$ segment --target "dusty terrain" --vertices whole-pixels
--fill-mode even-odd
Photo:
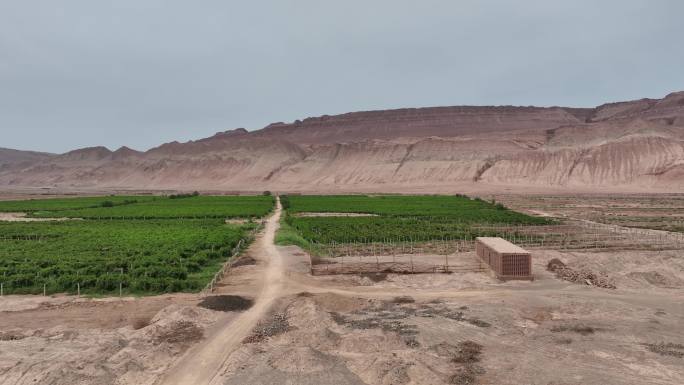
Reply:
[[[543,215],[574,218],[608,224],[648,229],[679,231],[684,231],[684,194],[633,194],[609,195],[603,194],[551,196],[545,194],[523,197],[516,195],[496,194],[486,195],[490,199],[494,199],[518,210],[529,212],[535,215]]]
[[[263,129],[250,132],[240,129],[217,133],[211,137],[185,143],[173,142],[142,152],[123,147],[115,151],[102,147],[85,148],[58,155],[0,150],[0,185],[3,190],[52,192],[87,191],[194,189],[206,191],[356,192],[485,193],[492,191],[535,192],[596,192],[599,187],[604,191],[625,192],[679,192],[684,188],[684,92],[675,92],[661,99],[647,99],[602,105],[595,108],[531,107],[496,106],[488,107],[441,107],[359,112],[310,118],[290,123],[274,123]]]
[[[499,282],[483,272],[455,272],[451,274],[309,276],[309,257],[296,246],[277,247],[272,244],[280,210],[276,211],[255,243],[218,286],[209,304],[193,293],[152,297],[93,299],[69,297],[11,296],[0,298],[0,384],[171,384],[194,383],[231,384],[596,384],[684,384],[684,310],[680,302],[684,295],[684,250],[573,251],[533,248],[534,282]],[[617,289],[608,289],[563,280],[546,270],[546,263],[556,257],[573,269],[605,273]],[[471,253],[463,253],[453,259],[474,258]]]
[[[35,218],[27,217],[27,213],[0,213],[0,221],[19,222],[25,222],[48,221],[55,221],[74,220],[69,218]]]

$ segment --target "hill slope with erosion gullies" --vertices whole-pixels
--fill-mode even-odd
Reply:
[[[661,98],[607,104],[591,109],[554,107],[439,107],[360,112],[310,118],[290,123],[274,123],[261,130],[249,132],[243,129],[222,132],[208,138],[184,143],[171,142],[142,153],[125,147],[113,152],[103,147],[86,148],[58,155],[0,149],[0,188],[46,187],[84,189],[195,189],[232,191],[285,190],[308,192],[321,191],[453,191],[504,186],[508,188],[568,188],[684,191],[684,91]]]

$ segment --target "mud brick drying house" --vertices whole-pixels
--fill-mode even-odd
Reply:
[[[532,280],[531,254],[527,251],[516,245],[498,237],[478,237],[476,240],[476,253],[481,260],[488,264],[499,280]]]

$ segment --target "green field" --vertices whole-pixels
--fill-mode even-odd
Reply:
[[[444,239],[471,239],[477,236],[489,236],[498,234],[489,231],[478,229],[478,225],[542,225],[552,223],[547,219],[531,216],[510,210],[499,204],[461,196],[360,196],[291,196],[282,198],[283,204],[289,211],[285,221],[288,238],[298,240],[294,243],[301,245],[302,241],[326,244],[333,243],[351,243],[419,241],[426,241]],[[368,217],[299,217],[298,213],[305,212],[361,213],[377,215]],[[289,243],[282,239],[283,244]]]
[[[292,213],[307,212],[331,212],[376,214],[386,216],[417,217],[447,217],[459,219],[463,221],[492,222],[535,222],[539,219],[506,209],[503,206],[477,199],[472,199],[463,196],[429,195],[410,196],[406,195],[383,195],[373,196],[359,195],[333,196],[289,196],[284,198],[289,206],[288,210]]]
[[[225,223],[225,218],[239,217],[248,218],[265,216],[273,207],[273,197],[223,197],[195,196],[178,199],[147,197],[116,197],[57,199],[9,202],[0,202],[3,211],[31,211],[34,216],[98,218],[93,212],[112,212],[97,219],[39,222],[0,222],[0,279],[5,293],[42,293],[45,286],[47,293],[64,292],[75,293],[79,284],[83,294],[118,294],[120,284],[125,293],[144,294],[201,290],[225,262],[240,239],[247,239],[257,224],[249,221],[242,225]],[[101,205],[102,199],[115,205]]]
[[[30,216],[37,217],[52,217],[56,215],[60,217],[73,218],[102,219],[121,219],[142,218],[146,219],[187,218],[230,218],[261,217],[267,214],[272,208],[275,200],[270,196],[191,196],[182,198],[174,199],[167,197],[158,197],[126,204],[101,204],[95,207],[88,207],[76,209],[53,211],[48,210],[33,211]],[[109,196],[103,202],[111,201]]]
[[[148,201],[156,199],[160,199],[160,197],[146,196],[103,196],[101,197],[60,198],[10,201],[0,201],[0,212],[25,212],[32,213],[38,211],[60,211],[102,207],[109,204],[110,201],[112,205],[121,205]]]

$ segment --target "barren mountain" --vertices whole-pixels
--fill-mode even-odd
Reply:
[[[12,170],[20,170],[31,165],[51,158],[53,154],[29,151],[24,151],[2,148],[0,148],[0,173]]]
[[[299,191],[413,191],[436,192],[466,190],[485,190],[497,187],[513,189],[588,189],[678,191],[684,190],[684,91],[661,98],[607,104],[591,109],[554,107],[439,107],[360,112],[310,118],[290,123],[274,123],[261,130],[250,132],[240,129],[218,133],[211,137],[185,143],[171,142],[142,153],[125,147],[113,152],[103,147],[86,148],[59,155],[0,150],[0,188],[55,187],[65,189],[192,189],[238,191],[278,190]]]

